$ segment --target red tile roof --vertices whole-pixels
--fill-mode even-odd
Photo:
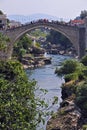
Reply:
[[[84,20],[72,20],[71,23],[74,24],[84,24]]]

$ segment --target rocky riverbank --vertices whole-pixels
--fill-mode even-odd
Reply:
[[[28,55],[29,56],[27,56],[23,58],[22,59],[22,63],[25,69],[30,68],[30,69],[33,68],[31,69],[43,66],[49,64],[51,64],[51,58],[49,57],[45,57],[40,55],[36,57],[32,57]]]
[[[80,109],[76,106],[73,100],[68,101],[70,100],[65,100],[62,102],[62,106],[61,104],[60,108],[57,113],[54,114],[52,118],[48,121],[47,126],[47,130],[83,130],[81,129],[80,128],[80,124],[79,126],[80,123],[81,113]]]
[[[76,96],[75,95],[70,87],[71,86],[66,85],[68,86],[63,86],[62,89],[62,96],[63,100],[57,113],[54,113],[54,114],[48,122],[47,125],[46,130],[85,130],[87,129],[87,125],[83,125],[87,123],[87,119],[85,118],[84,117],[80,108],[76,105],[75,100]]]
[[[47,126],[47,130],[87,130],[87,56],[84,57],[80,60],[82,61],[72,60],[68,60],[63,63],[61,67],[56,69],[55,73],[61,76],[62,75],[64,76],[65,82],[66,83],[62,84],[62,98],[63,100],[57,113],[53,115],[51,119],[48,121]]]

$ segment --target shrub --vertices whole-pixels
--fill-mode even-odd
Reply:
[[[86,67],[81,63],[77,61],[72,59],[73,60],[69,60],[65,61],[59,69],[56,68],[55,73],[56,73],[60,76],[66,75],[65,76],[64,78],[65,80],[67,82],[71,80],[80,80],[80,81],[87,78],[87,67]]]
[[[77,61],[73,60],[68,60],[64,62],[62,70],[63,70],[64,74],[67,74],[75,72],[77,65]]]
[[[57,71],[56,69],[56,73],[61,74],[69,74],[75,72],[78,65],[78,62],[77,61],[72,59],[73,60],[67,60],[62,64],[62,68],[61,66]]]
[[[81,85],[76,87],[76,96],[77,94],[76,101],[77,105],[84,111],[87,111],[87,83],[85,83]]]
[[[8,46],[8,44],[10,40],[7,36],[4,36],[1,32],[0,35],[0,51],[6,51]]]
[[[87,55],[83,57],[81,61],[86,67],[87,65]]]
[[[76,73],[73,73],[65,75],[64,80],[65,78],[65,82],[68,82],[72,80],[78,80],[78,74]]]

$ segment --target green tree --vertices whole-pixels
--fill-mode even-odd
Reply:
[[[9,41],[10,43],[10,39],[6,36],[4,36],[1,32],[0,35],[0,51],[6,51],[6,50],[8,46]]]
[[[19,57],[17,58],[20,60],[21,60],[23,55],[27,53],[29,53],[29,47],[33,46],[32,45],[32,43],[31,39],[28,39],[30,38],[26,35],[25,35],[16,43],[15,43],[13,51],[13,56]]]
[[[64,75],[66,75],[64,77],[66,81],[75,80],[82,80],[86,78],[87,76],[87,69],[83,64],[78,61],[72,59],[70,60],[66,60],[59,69],[57,68],[56,67],[55,73],[56,73],[61,76]]]
[[[82,57],[81,61],[86,67],[87,65],[87,55],[83,57]]]
[[[21,43],[24,49],[28,50],[28,49],[32,44],[32,40],[26,35],[24,35],[20,40]]]
[[[87,16],[87,10],[83,10],[83,12],[82,10],[80,16],[82,20],[83,19]]]
[[[44,120],[43,118],[45,113],[43,112],[45,111],[38,109],[41,108],[45,109],[47,106],[47,105],[42,98],[42,100],[39,98],[35,96],[35,92],[37,88],[36,87],[36,81],[30,81],[27,76],[23,68],[23,67],[20,62],[11,60],[5,60],[7,61],[0,60],[0,129],[3,130],[36,130],[36,127],[39,122],[43,121],[44,124]],[[57,98],[54,98],[55,102],[57,101]],[[4,42],[3,36],[1,40],[1,41],[3,40]],[[44,92],[46,92],[45,89]]]
[[[28,48],[31,47],[32,43],[31,39],[26,35],[25,35],[15,44],[14,49],[14,51],[16,51],[20,49],[21,48],[26,49],[28,52]]]
[[[52,30],[51,30],[49,35],[47,35],[47,42],[50,42],[52,44],[59,44],[65,49],[66,49],[72,46],[72,44],[69,40],[68,38],[67,38],[59,32]]]
[[[83,115],[86,116],[87,116],[87,80],[85,83],[81,84],[81,85],[76,87],[76,96],[77,94],[76,99],[76,104],[80,107],[83,112]]]
[[[11,61],[3,62],[3,60],[0,64],[0,114],[0,123],[1,121],[0,129],[3,130],[13,130],[11,129],[18,130],[22,130],[27,129],[25,130],[31,129],[35,130],[35,123],[36,109],[36,105],[35,101],[34,92],[35,82],[28,82],[28,81],[27,77],[22,68],[21,64],[18,62]]]
[[[39,98],[38,96],[36,99],[35,92],[37,90],[36,85],[36,81],[30,81],[27,77],[27,76],[24,71],[22,66],[18,61],[14,61],[10,60],[10,61],[3,62],[5,61],[0,61],[0,124],[0,129],[3,130],[36,130],[36,126],[42,121],[44,124],[44,116],[48,115],[44,111],[48,106],[44,101],[44,100]],[[58,100],[55,96],[54,99],[53,103],[57,103],[57,99]],[[48,92],[45,90],[41,90],[45,93]],[[40,109],[43,108],[42,110]]]
[[[26,50],[22,48],[21,47],[19,53],[18,58],[20,62],[22,58],[26,53]]]
[[[70,59],[72,60],[67,60],[64,62],[62,64],[61,68],[60,68],[57,70],[56,71],[57,73],[61,75],[61,74],[66,75],[64,74],[69,74],[75,72],[78,65],[78,62],[76,60]]]

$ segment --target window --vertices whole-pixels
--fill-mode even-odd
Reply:
[[[0,20],[0,23],[2,23],[2,20]]]

